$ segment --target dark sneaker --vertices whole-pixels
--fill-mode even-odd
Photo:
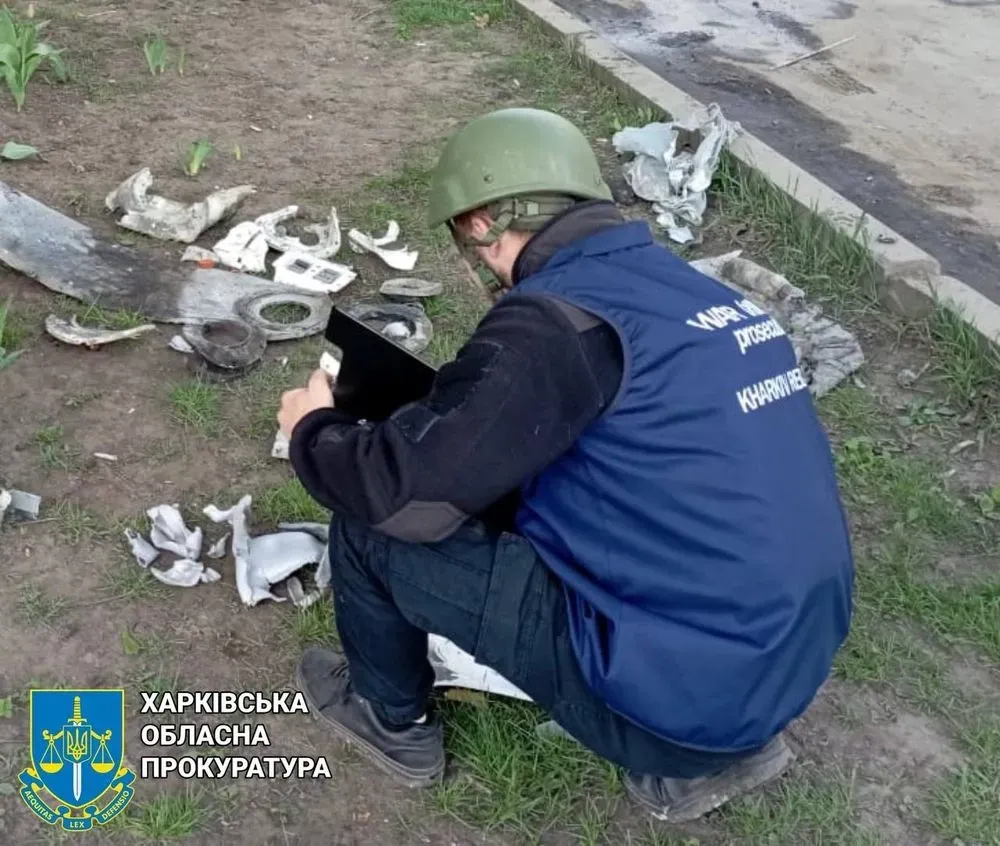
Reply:
[[[370,703],[355,692],[350,683],[347,660],[337,653],[317,647],[310,647],[305,651],[297,670],[297,681],[309,704],[313,716],[331,728],[341,740],[356,748],[383,771],[408,787],[428,787],[441,780],[445,766],[442,728],[439,720],[431,714],[425,722],[397,730],[385,726],[372,709]]]
[[[756,789],[779,777],[791,764],[795,756],[779,735],[759,752],[748,758],[738,761],[716,775],[689,779],[669,778],[628,774],[625,779],[626,792],[634,800],[649,810],[659,819],[673,823],[681,823],[695,820],[716,809],[732,799]]]

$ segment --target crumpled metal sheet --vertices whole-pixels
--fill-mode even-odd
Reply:
[[[823,315],[821,307],[809,302],[804,291],[790,283],[785,277],[742,257],[739,250],[719,256],[689,262],[694,268],[733,289],[770,314],[786,333],[795,350],[798,362],[814,396],[821,397],[864,364],[864,353],[856,336],[840,324]]]
[[[106,196],[106,206],[111,212],[123,211],[124,215],[118,222],[119,226],[159,239],[177,241],[190,244],[204,231],[232,214],[244,199],[256,192],[254,186],[246,185],[215,191],[200,202],[187,204],[147,193],[154,180],[149,168],[144,168],[123,182]]]
[[[396,220],[389,220],[386,234],[378,238],[355,229],[351,229],[348,233],[349,243],[355,252],[368,252],[377,256],[391,268],[402,271],[409,271],[413,269],[417,261],[419,255],[418,251],[410,251],[407,246],[388,250],[387,245],[394,243],[400,238],[400,228]]]
[[[435,686],[444,687],[456,687],[485,692],[526,701],[532,701],[530,697],[494,670],[477,663],[474,658],[449,640],[435,634],[430,634],[428,638],[428,656],[435,673]]]
[[[262,330],[269,341],[291,340],[320,333],[326,326],[331,306],[329,296],[293,290],[249,274],[179,265],[166,257],[97,239],[89,227],[60,213],[0,181],[0,262],[42,283],[46,288],[90,304],[140,311],[153,322],[192,324],[223,320],[240,320]],[[309,312],[302,320],[286,324],[267,319],[262,312],[271,305],[300,304]]]
[[[42,499],[37,495],[14,489],[9,490],[0,488],[0,525],[3,521],[5,516],[9,512],[21,519],[34,520],[38,518]]]
[[[636,154],[624,167],[625,178],[637,196],[652,203],[658,224],[667,230],[671,239],[679,243],[688,243],[694,239],[689,226],[701,225],[707,202],[707,192],[715,172],[722,149],[735,138],[741,128],[739,124],[725,120],[717,103],[708,106],[706,119],[699,121],[695,116],[685,121],[655,122],[640,128],[628,127],[613,135],[612,144],[617,152]],[[694,133],[700,134],[700,142],[694,152],[682,149],[684,135],[690,137]]]
[[[151,522],[150,539],[156,548],[173,553],[182,558],[197,560],[200,555],[203,538],[202,530],[198,527],[192,530],[187,528],[177,505],[159,505],[147,510],[147,515]]]
[[[304,244],[299,238],[289,235],[283,223],[297,216],[299,211],[298,206],[292,205],[263,215],[256,219],[255,223],[270,247],[280,252],[289,252],[304,253],[320,259],[328,259],[337,254],[341,246],[341,238],[340,227],[336,208],[332,206],[328,220],[324,223],[315,223],[303,225],[303,230],[316,236],[316,244]]]

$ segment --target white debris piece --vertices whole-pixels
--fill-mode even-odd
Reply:
[[[260,227],[255,222],[242,222],[233,227],[222,240],[215,244],[213,251],[219,262],[233,269],[253,273],[264,273],[266,269],[266,258],[269,246]]]
[[[250,539],[248,528],[249,510],[252,503],[252,497],[246,494],[234,507],[223,511],[213,504],[205,507],[202,512],[216,523],[227,522],[232,526],[232,551],[235,563],[237,588],[242,602],[251,607],[268,598],[278,601],[284,601],[270,592],[268,583],[262,577],[251,572],[249,547]]]
[[[251,569],[262,576],[270,586],[283,581],[306,565],[319,562],[323,554],[324,544],[310,533],[286,531],[258,536],[250,539],[249,548]]]
[[[41,505],[41,498],[37,495],[14,489],[8,490],[0,488],[0,523],[8,511],[22,518],[35,521],[38,517]]]
[[[290,235],[282,224],[298,214],[298,206],[292,205],[258,217],[255,222],[262,232],[269,246],[282,253],[289,252],[303,253],[321,259],[329,259],[339,251],[341,244],[340,227],[336,207],[331,208],[328,222],[308,224],[303,227],[304,231],[314,234],[318,241],[314,244],[305,244],[298,238]]]
[[[527,701],[531,701],[530,697],[495,671],[476,662],[474,658],[450,641],[436,634],[430,634],[428,638],[428,656],[435,673],[435,686],[444,687],[457,687],[486,692]]]
[[[124,533],[128,541],[133,555],[141,566],[145,568],[155,561],[161,553],[141,535],[133,529],[127,528]]]
[[[418,251],[411,251],[405,246],[395,249],[386,249],[386,245],[394,243],[399,239],[400,231],[398,223],[394,220],[389,220],[386,234],[379,238],[375,238],[371,235],[352,228],[348,233],[348,238],[354,252],[368,252],[377,256],[391,268],[402,271],[409,271],[414,268],[419,255]]]
[[[286,585],[289,597],[294,605],[300,609],[304,609],[309,607],[321,598],[322,594],[320,590],[314,590],[307,593],[304,589],[300,580],[297,577],[293,576],[287,580]]]
[[[356,273],[348,266],[328,261],[300,251],[288,251],[275,260],[273,266],[275,282],[310,291],[332,294],[339,292],[356,278]]]
[[[212,544],[210,546],[206,553],[206,557],[213,559],[217,559],[221,558],[225,555],[226,543],[231,533],[227,532],[219,540]]]
[[[331,562],[329,554],[329,546],[325,544],[323,554],[320,560],[314,577],[318,588],[322,590],[330,586],[332,578],[332,571]]]
[[[168,345],[169,348],[185,354],[194,354],[194,347],[181,335],[177,334],[172,337]]]
[[[189,244],[195,241],[201,233],[230,215],[245,198],[256,192],[254,186],[246,185],[215,191],[200,202],[186,204],[147,193],[154,180],[148,167],[144,168],[122,183],[106,197],[106,207],[113,212],[121,210],[126,213],[117,223],[121,227],[163,240],[174,240]]]
[[[202,531],[199,526],[192,530],[187,528],[177,505],[159,505],[148,510],[147,514],[152,524],[150,539],[156,548],[176,554],[182,558],[197,560],[200,556],[202,541]]]
[[[118,462],[118,457],[117,455],[101,452],[94,452],[94,457],[104,461],[113,462]]]
[[[187,247],[181,257],[181,262],[199,262],[206,261],[214,263],[219,263],[219,257],[212,251],[196,245],[192,245]]]
[[[380,293],[384,296],[406,300],[439,296],[443,291],[443,283],[410,277],[398,277],[400,278],[389,279],[380,286]]]
[[[786,278],[742,257],[739,250],[724,255],[690,262],[694,268],[726,285],[769,314],[787,335],[794,349],[798,363],[813,395],[820,398],[864,364],[864,353],[856,336],[839,324],[824,315],[820,307],[807,301],[804,291],[790,283]],[[742,336],[736,335],[738,344]]]
[[[202,583],[211,583],[219,580],[221,576],[217,571],[206,567],[198,561],[187,559],[176,559],[169,569],[163,570],[153,567],[149,567],[149,572],[161,582],[174,587],[193,587]]]
[[[741,130],[740,124],[725,120],[717,103],[708,106],[706,119],[699,121],[695,116],[686,121],[651,123],[641,128],[628,127],[613,135],[612,144],[617,152],[636,154],[624,167],[625,178],[637,196],[652,203],[658,224],[667,230],[671,239],[679,243],[687,243],[694,239],[688,225],[700,226],[707,204],[707,194],[723,147],[732,141]],[[696,151],[678,150],[681,130],[688,132],[700,132],[701,140]]]
[[[67,345],[83,346],[93,349],[116,341],[135,338],[156,328],[154,324],[145,324],[134,328],[119,330],[104,329],[95,327],[84,327],[79,324],[75,315],[68,321],[55,315],[50,315],[46,318],[45,325],[46,333]]]
[[[330,352],[325,351],[320,355],[319,368],[325,372],[333,381],[338,377],[341,364],[339,360],[333,356]]]

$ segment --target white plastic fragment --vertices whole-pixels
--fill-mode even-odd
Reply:
[[[5,489],[0,489],[0,525],[2,525],[3,519],[12,501],[12,495]]]
[[[274,261],[273,266],[275,282],[310,291],[332,294],[340,291],[356,278],[356,273],[348,266],[328,261],[301,251],[296,250],[286,252]]]
[[[663,123],[655,122],[640,128],[628,127],[613,135],[612,144],[617,152],[635,154],[633,159],[624,166],[624,173],[627,181],[637,196],[652,203],[658,224],[667,230],[671,239],[679,243],[688,243],[693,237],[687,225],[700,226],[707,204],[707,190],[711,183],[723,147],[732,141],[741,130],[740,124],[725,120],[717,103],[708,106],[706,119],[699,121],[695,116],[687,120]],[[677,149],[681,131],[698,132],[702,138],[695,152]]]
[[[324,545],[323,554],[319,562],[314,578],[318,588],[322,591],[331,585],[332,573],[331,561],[329,555],[329,545]]]
[[[169,348],[185,354],[194,354],[194,349],[191,345],[183,336],[178,334],[172,337],[168,345]]]
[[[316,223],[308,224],[303,227],[304,231],[314,234],[318,241],[314,244],[305,244],[298,238],[290,235],[282,224],[298,214],[298,206],[293,205],[259,216],[255,221],[270,247],[280,252],[293,252],[302,253],[321,259],[329,259],[339,251],[341,244],[340,227],[336,208],[332,206],[328,221],[324,223]]]
[[[264,273],[266,269],[266,258],[269,246],[259,226],[253,222],[242,222],[233,227],[224,238],[214,245],[213,251],[219,262],[233,269],[253,273]]]
[[[218,540],[210,546],[206,553],[206,557],[213,559],[217,559],[222,558],[225,554],[227,540],[230,536],[229,531]]]
[[[720,256],[691,261],[692,267],[724,284],[769,314],[788,337],[794,349],[798,363],[813,395],[819,399],[864,364],[864,354],[858,338],[844,327],[823,314],[821,307],[808,301],[804,291],[793,285],[783,276],[741,257],[741,251],[734,251]]]
[[[100,452],[94,452],[94,457],[105,461],[114,462],[118,462],[118,456],[112,454]]]
[[[393,243],[398,240],[400,232],[398,223],[390,219],[386,234],[378,238],[355,229],[351,229],[348,233],[348,238],[352,248],[357,252],[367,252],[376,255],[391,268],[402,271],[409,271],[413,269],[419,256],[419,251],[411,251],[405,246],[395,249],[385,249],[386,245]]]
[[[55,315],[50,315],[46,318],[45,325],[46,333],[67,345],[83,346],[93,349],[120,340],[135,338],[156,328],[154,324],[145,324],[134,328],[119,330],[104,329],[93,327],[84,327],[79,324],[75,315],[68,321]]]
[[[219,257],[212,251],[196,245],[190,245],[185,250],[181,257],[181,262],[195,262],[208,261],[214,263],[219,263]]]
[[[449,640],[435,634],[430,634],[428,638],[428,656],[435,673],[435,686],[444,687],[457,687],[486,692],[531,702],[530,697],[495,671],[476,662],[474,658]]]
[[[211,568],[207,568],[199,562],[191,559],[177,559],[168,569],[163,570],[153,567],[149,567],[149,572],[162,583],[175,587],[193,587],[202,583],[209,583],[217,581],[221,578],[220,574]]]
[[[126,528],[124,533],[128,541],[133,555],[141,567],[146,568],[159,557],[160,552],[141,535],[135,530],[130,528]]]
[[[237,590],[243,603],[251,608],[266,598],[281,602],[285,600],[271,593],[269,584],[263,576],[252,569],[250,558],[249,512],[252,502],[252,496],[246,495],[240,499],[236,505],[229,509],[223,511],[213,504],[204,507],[203,513],[216,523],[228,522],[231,526],[232,534],[232,552],[235,563]]]
[[[200,556],[202,541],[202,531],[199,526],[193,530],[187,529],[177,505],[160,505],[149,509],[147,513],[152,525],[150,533],[150,538],[154,546],[162,550],[174,553],[182,558],[197,560]]]
[[[251,538],[249,544],[250,566],[254,573],[260,574],[270,586],[283,581],[306,565],[319,562],[323,554],[324,544],[308,532],[283,531]]]
[[[192,204],[185,204],[156,195],[147,195],[153,179],[149,168],[144,168],[122,183],[106,197],[106,206],[111,212],[123,211],[124,215],[117,223],[121,227],[160,239],[177,241],[190,244],[204,231],[231,214],[245,198],[256,192],[251,184],[215,191],[203,200]]]
[[[380,293],[385,296],[407,300],[411,299],[432,297],[440,295],[443,291],[443,283],[410,277],[398,277],[385,281],[380,287]]]
[[[271,457],[280,460],[290,460],[290,456],[289,452],[290,446],[290,442],[287,436],[279,429],[276,433],[271,452]]]

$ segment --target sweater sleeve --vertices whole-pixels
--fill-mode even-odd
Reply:
[[[336,409],[318,409],[301,420],[292,434],[290,456],[296,473],[309,493],[324,506],[359,520],[392,537],[412,542],[433,542],[446,538],[468,519],[510,494],[568,450],[584,429],[598,417],[608,398],[581,343],[581,324],[570,319],[563,304],[543,296],[525,295],[505,298],[494,306],[456,357],[440,369],[429,397],[403,407],[383,422],[356,423]]]

